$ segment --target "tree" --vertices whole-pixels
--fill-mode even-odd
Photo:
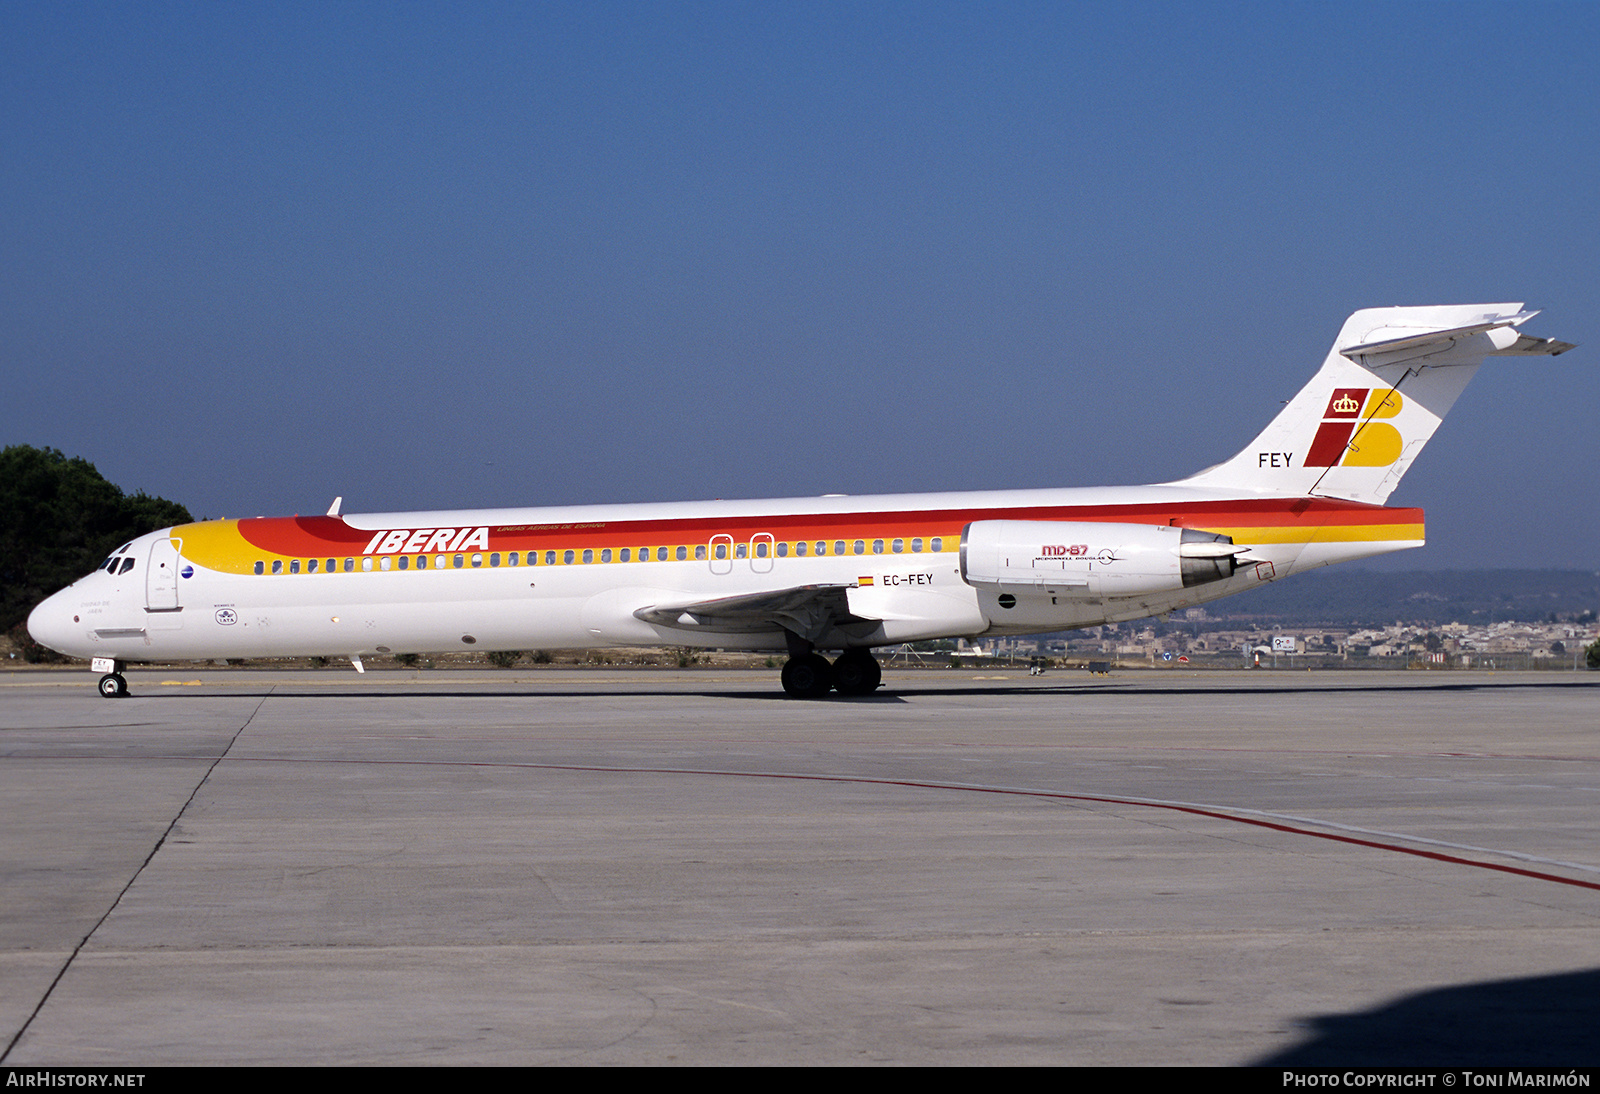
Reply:
[[[1591,669],[1600,669],[1600,640],[1597,640],[1586,648],[1586,666]]]
[[[8,631],[25,620],[28,613],[40,600],[88,573],[121,544],[144,533],[194,519],[182,505],[140,492],[130,497],[100,475],[91,463],[80,458],[69,458],[59,451],[18,445],[0,450],[0,631]]]

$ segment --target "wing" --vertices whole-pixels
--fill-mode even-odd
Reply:
[[[633,616],[647,623],[686,630],[703,630],[724,633],[749,633],[782,629],[810,642],[819,642],[830,629],[854,624],[875,625],[878,621],[853,614],[849,608],[846,584],[800,586],[779,590],[675,604],[653,605],[635,611]]]

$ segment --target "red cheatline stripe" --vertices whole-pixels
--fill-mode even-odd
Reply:
[[[796,539],[873,536],[955,536],[966,522],[991,519],[1165,524],[1173,520],[1184,526],[1275,527],[1369,526],[1422,523],[1422,511],[1324,499],[1293,497],[1220,501],[1201,500],[1080,505],[1047,505],[852,512],[607,520],[585,525],[488,525],[494,550],[581,544],[606,547],[702,542],[711,534],[765,532]],[[353,552],[357,544],[364,547],[375,530],[346,525],[344,518],[298,517],[294,518],[247,518],[238,523],[239,534],[255,547],[287,556]]]

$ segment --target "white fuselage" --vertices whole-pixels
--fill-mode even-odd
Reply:
[[[686,614],[664,624],[663,609],[812,587],[841,588],[854,621],[825,624],[808,636],[821,648],[870,647],[931,638],[1060,630],[1158,614],[1216,599],[1301,569],[1418,544],[1418,533],[1318,541],[1315,528],[1283,538],[1289,499],[1229,498],[1219,492],[1167,486],[381,514],[315,519],[341,522],[344,543],[293,550],[259,548],[241,538],[228,553],[211,543],[220,532],[205,524],[164,530],[135,540],[105,566],[40,604],[28,624],[39,642],[77,656],[136,661],[311,655],[354,657],[409,652],[670,645],[781,650],[790,639],[773,621]],[[1196,586],[1112,588],[1025,578],[1004,586],[969,579],[963,568],[962,535],[976,521],[1032,520],[1091,533],[1179,525],[1230,534],[1250,551],[1240,571]],[[1261,511],[1258,541],[1238,521],[1241,506]],[[1079,568],[1090,575],[1097,564],[1091,556]]]

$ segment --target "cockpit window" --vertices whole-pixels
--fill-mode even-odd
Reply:
[[[117,575],[126,574],[134,568],[135,562],[135,558],[124,558]]]

